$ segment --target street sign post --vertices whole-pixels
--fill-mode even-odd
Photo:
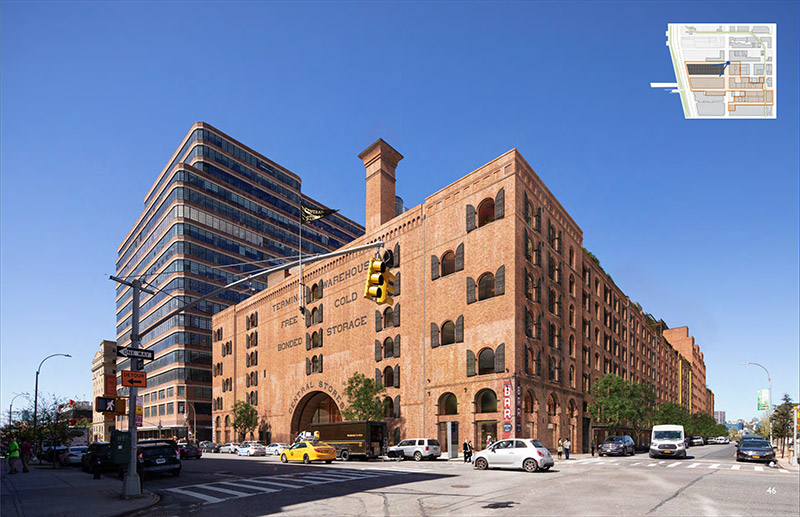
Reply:
[[[146,387],[146,372],[140,371],[128,371],[126,370],[121,372],[122,380],[122,385],[130,387]]]
[[[150,360],[154,360],[154,351],[146,349],[137,349],[126,347],[117,347],[117,355],[124,357]]]

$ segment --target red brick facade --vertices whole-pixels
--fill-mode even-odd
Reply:
[[[367,171],[367,233],[350,247],[379,240],[395,252],[397,291],[391,310],[363,298],[366,266],[373,252],[365,251],[303,266],[305,315],[299,311],[297,270],[270,282],[270,288],[214,316],[214,440],[225,442],[234,440],[231,410],[236,399],[256,403],[262,424],[252,437],[288,442],[312,418],[335,418],[347,402],[342,393],[347,379],[358,371],[383,382],[392,404],[387,413],[391,441],[412,436],[438,437],[444,442],[446,422],[457,422],[459,443],[468,438],[479,448],[488,434],[536,437],[552,448],[559,438],[570,437],[575,451],[587,448],[589,423],[585,410],[588,390],[606,371],[655,386],[660,401],[679,401],[678,354],[664,339],[663,330],[637,308],[582,248],[582,231],[515,148],[429,197],[423,203],[393,218],[395,167],[403,157],[380,139],[361,154]],[[687,364],[700,371],[702,354]]]

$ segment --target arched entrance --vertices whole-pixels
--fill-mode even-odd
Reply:
[[[306,430],[310,423],[319,423],[340,422],[342,419],[339,409],[334,400],[326,393],[319,391],[315,391],[305,395],[299,402],[292,418],[291,433],[292,439],[297,436],[300,432]]]

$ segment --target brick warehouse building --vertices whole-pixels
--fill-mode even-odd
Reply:
[[[380,138],[359,155],[366,168],[366,234],[347,245],[351,247],[380,240],[395,253],[396,294],[394,307],[380,306],[362,297],[370,251],[362,251],[307,265],[302,269],[306,314],[299,312],[297,269],[271,277],[265,290],[213,316],[213,427],[216,442],[236,440],[231,423],[233,402],[244,399],[257,407],[260,427],[247,438],[288,442],[311,422],[340,421],[346,380],[356,371],[372,376],[386,387],[386,414],[391,444],[405,437],[438,436],[446,449],[470,438],[479,447],[488,437],[531,436],[554,448],[558,438],[569,436],[575,450],[588,450],[590,422],[585,412],[590,385],[607,372],[654,386],[659,401],[672,401],[690,407],[698,386],[706,387],[702,354],[686,358],[664,338],[668,327],[631,302],[582,246],[582,231],[515,148],[425,199],[425,203],[400,213],[395,206],[395,169],[402,156]],[[708,397],[697,397],[694,409],[712,413]]]

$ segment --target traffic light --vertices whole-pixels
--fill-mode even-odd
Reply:
[[[368,274],[365,286],[365,292],[364,297],[377,302],[384,292],[384,278],[383,274],[386,270],[385,264],[380,260],[374,258],[370,258],[368,269]]]
[[[392,295],[394,295],[394,289],[395,275],[387,270],[383,273],[384,285],[381,293],[376,300],[378,304],[386,304],[393,305],[393,300]]]

